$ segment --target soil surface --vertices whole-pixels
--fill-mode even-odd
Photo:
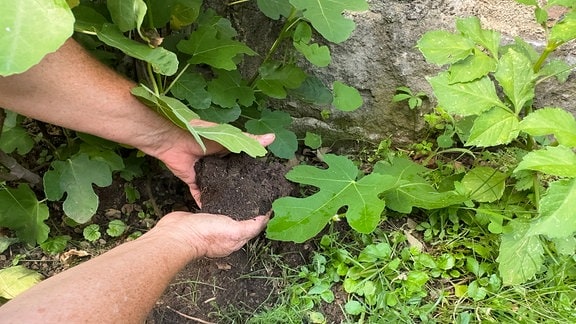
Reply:
[[[290,195],[295,192],[296,186],[284,178],[288,169],[285,165],[277,162],[253,158],[245,154],[230,154],[222,158],[213,156],[205,157],[196,164],[197,183],[202,193],[202,212],[228,215],[237,220],[242,220],[265,214],[271,210],[272,202],[277,198]]]

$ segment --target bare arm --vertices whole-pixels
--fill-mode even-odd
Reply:
[[[202,155],[226,152],[225,148],[214,142],[206,141],[207,152],[203,152],[191,135],[177,127],[142,104],[129,91],[136,84],[123,78],[91,57],[74,40],[68,40],[57,52],[47,55],[40,63],[24,73],[7,77],[0,77],[0,106],[29,117],[75,130],[99,136],[117,142],[133,146],[161,160],[171,169],[173,173],[189,185],[194,198],[199,201],[199,192],[195,182],[194,164]],[[274,140],[273,134],[255,137],[265,146]],[[193,121],[193,123],[207,123],[200,121]]]
[[[177,212],[166,215],[157,226],[137,240],[123,244],[102,255],[61,273],[44,281],[23,293],[0,308],[0,322],[5,323],[142,323],[155,303],[174,276],[190,261],[203,256],[214,257],[225,256],[238,249],[263,229],[268,219],[264,216],[241,222],[235,221],[225,216]]]

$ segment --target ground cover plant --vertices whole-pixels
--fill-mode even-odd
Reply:
[[[391,101],[406,102],[406,109],[420,109],[424,100],[431,99],[438,104],[433,112],[422,112],[430,128],[429,137],[406,148],[394,148],[390,141],[343,156],[323,151],[321,138],[309,133],[301,143],[313,149],[285,177],[300,186],[302,194],[278,199],[272,205],[275,215],[262,238],[249,244],[245,251],[216,263],[197,261],[170,288],[164,302],[183,307],[177,312],[158,307],[149,321],[170,322],[207,318],[215,322],[261,323],[392,322],[456,323],[487,322],[549,323],[575,321],[576,283],[576,219],[571,211],[576,197],[574,181],[576,120],[562,107],[537,107],[536,88],[553,79],[565,83],[574,67],[553,57],[554,51],[576,38],[576,14],[573,1],[554,0],[541,7],[535,0],[517,0],[534,8],[535,16],[548,35],[546,48],[538,49],[521,39],[503,45],[498,32],[483,29],[477,17],[458,18],[455,31],[429,31],[415,44],[429,62],[443,69],[437,76],[427,76],[434,93],[425,94],[400,85]],[[76,37],[104,60],[116,65],[119,51],[135,59],[133,66],[141,86],[132,91],[149,106],[198,137],[219,141],[232,151],[257,156],[265,153],[238,130],[243,128],[253,133],[275,132],[279,139],[269,150],[278,158],[292,158],[300,142],[289,126],[291,116],[266,104],[268,99],[296,98],[317,104],[331,104],[344,111],[360,107],[362,100],[355,90],[338,81],[326,87],[297,64],[303,59],[320,68],[330,63],[329,48],[312,41],[320,36],[333,43],[343,42],[355,27],[341,12],[367,9],[365,1],[255,1],[261,13],[279,22],[279,35],[263,54],[258,68],[246,77],[241,68],[244,56],[257,56],[256,51],[239,41],[230,21],[197,1],[107,1],[68,1],[76,20]],[[141,195],[173,195],[181,189],[163,188],[152,194],[151,183],[173,182],[144,180],[140,175],[161,170],[133,151],[89,136],[47,126],[7,112],[2,123],[0,147],[7,176],[0,191],[0,224],[16,233],[1,238],[5,250],[17,243],[38,244],[48,253],[64,252],[71,245],[94,247],[105,239],[132,239],[150,227],[166,208],[153,199],[144,202]],[[14,255],[6,263],[13,265],[0,274],[6,282],[18,282],[22,290],[39,279],[22,266],[26,253]],[[103,223],[99,196],[119,183],[122,209],[107,205]],[[186,122],[197,117],[222,123],[214,129],[192,127]],[[43,13],[70,14],[65,1],[54,1],[50,11],[37,7]],[[553,5],[565,8],[563,19],[550,22],[546,13]],[[1,73],[17,73],[32,63],[28,61]],[[215,291],[235,286],[227,298]],[[12,9],[24,3],[9,1],[1,5]],[[87,168],[93,171],[80,178],[74,174]],[[42,187],[37,172],[45,172]],[[18,292],[11,291],[1,297],[9,298]],[[59,36],[64,40],[71,30]]]

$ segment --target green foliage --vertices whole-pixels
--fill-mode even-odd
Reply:
[[[98,203],[99,199],[92,187],[92,183],[102,187],[109,186],[112,182],[111,171],[108,165],[103,162],[91,159],[85,154],[80,154],[65,161],[54,161],[52,164],[52,169],[46,172],[44,176],[44,186],[46,195],[49,200],[60,200],[65,192],[67,195],[63,205],[64,211],[68,217],[81,224],[87,222],[95,213],[98,207]]]
[[[108,227],[106,231],[107,234],[112,237],[118,237],[122,235],[126,231],[127,227],[127,225],[121,220],[111,220],[113,221],[109,222]]]
[[[21,265],[10,267],[0,270],[0,297],[7,299],[11,299],[38,283],[42,280],[42,275]]]
[[[318,187],[320,191],[313,195],[305,198],[284,197],[277,200],[272,204],[275,216],[267,226],[267,236],[272,239],[288,241],[302,242],[318,234],[330,220],[337,215],[341,207],[348,206],[345,214],[347,221],[353,229],[361,233],[368,233],[374,230],[380,221],[385,204],[378,196],[382,192],[391,188],[394,184],[392,177],[375,173],[358,178],[359,171],[353,163],[345,157],[327,154],[323,158],[328,168],[323,170],[310,166],[297,166],[286,175],[287,179],[302,184]]]
[[[396,88],[396,93],[393,97],[392,101],[395,102],[407,101],[408,105],[411,110],[421,107],[423,102],[422,98],[426,96],[423,92],[414,93],[410,88],[404,86]]]
[[[97,224],[90,224],[83,229],[83,236],[87,241],[92,242],[96,241],[97,240],[101,237],[100,226]]]
[[[5,0],[0,5],[0,76],[6,76],[22,72],[36,64],[47,54],[56,50],[72,35],[74,18],[66,0],[21,1],[15,0]]]
[[[549,29],[547,47],[540,53],[518,37],[512,45],[501,47],[499,33],[483,29],[478,18],[459,19],[456,24],[458,32],[432,31],[425,34],[418,42],[418,48],[429,62],[447,66],[446,70],[428,79],[440,106],[447,112],[453,115],[452,134],[457,133],[466,146],[495,147],[498,152],[512,152],[513,147],[518,146],[521,153],[505,163],[499,158],[486,160],[489,165],[475,166],[452,182],[455,190],[466,195],[471,200],[464,202],[467,207],[477,207],[477,216],[485,217],[489,230],[495,233],[502,233],[498,258],[500,275],[505,285],[515,285],[527,282],[543,270],[548,258],[545,252],[551,242],[560,242],[558,252],[564,250],[564,242],[571,241],[576,233],[576,220],[570,212],[575,195],[573,186],[576,176],[576,157],[573,150],[576,145],[576,122],[572,114],[561,108],[534,108],[537,84],[542,80],[555,75],[560,83],[566,80],[565,72],[574,68],[562,61],[547,59],[559,46],[576,38],[574,31],[575,14],[572,10],[550,27],[547,20],[548,9],[554,5],[574,7],[572,3],[562,1],[550,3],[542,7],[535,1],[517,1],[536,7],[536,20],[545,28]],[[569,242],[565,251],[574,251]],[[475,286],[473,295],[478,296],[480,292]],[[461,121],[471,122],[471,126],[466,126]],[[525,201],[521,205],[511,201]]]
[[[1,226],[14,230],[21,241],[32,246],[38,243],[42,243],[47,239],[50,228],[43,222],[49,218],[49,211],[47,206],[42,202],[38,201],[34,193],[27,184],[20,184],[16,189],[9,188],[4,185],[0,185],[0,222]]]

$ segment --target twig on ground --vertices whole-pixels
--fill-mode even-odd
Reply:
[[[188,319],[195,321],[199,323],[206,324],[215,324],[217,323],[207,321],[194,317],[187,315],[174,309],[169,306],[166,307],[171,310],[181,316]]]

